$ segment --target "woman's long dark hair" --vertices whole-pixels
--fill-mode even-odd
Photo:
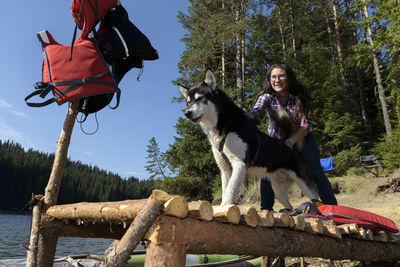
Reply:
[[[262,94],[266,93],[271,94],[275,92],[271,85],[270,78],[272,70],[276,68],[279,68],[285,71],[289,89],[289,94],[296,96],[298,100],[296,105],[297,113],[300,117],[303,113],[307,119],[312,119],[312,109],[311,98],[308,92],[304,86],[299,82],[298,82],[295,74],[291,68],[287,64],[281,63],[277,64],[273,64],[266,73],[266,77],[261,91],[257,94],[256,100]]]

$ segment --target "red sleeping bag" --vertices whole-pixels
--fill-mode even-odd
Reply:
[[[333,220],[336,224],[341,225],[339,224],[355,223],[360,226],[365,228],[369,228],[373,230],[374,234],[377,234],[378,231],[381,230],[397,234],[399,230],[396,226],[393,221],[389,219],[379,215],[366,211],[360,210],[353,208],[343,206],[329,205],[323,205],[318,207],[319,212],[320,212],[323,219],[329,220]]]

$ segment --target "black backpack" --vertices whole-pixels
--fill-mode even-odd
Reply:
[[[123,6],[119,5],[106,14],[101,21],[100,26],[94,37],[96,45],[105,61],[110,65],[111,72],[116,83],[118,85],[126,73],[133,68],[143,68],[143,60],[155,60],[159,58],[157,50],[153,48],[148,38],[130,21],[126,10]],[[89,114],[94,113],[102,109],[110,103],[114,94],[102,94],[81,99],[78,110],[85,115],[84,121]],[[117,94],[117,104],[114,108],[118,107],[120,90]]]
[[[101,21],[100,27],[95,36],[98,47],[106,62],[110,64],[112,68],[111,71],[116,77],[116,82],[119,83],[126,73],[133,68],[143,68],[143,60],[155,60],[159,58],[157,50],[153,48],[149,40],[130,20],[127,12],[123,6],[119,5],[107,13]]]

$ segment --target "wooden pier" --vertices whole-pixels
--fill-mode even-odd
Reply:
[[[369,229],[360,228],[355,224],[337,226],[331,221],[322,221],[316,218],[291,217],[283,213],[275,213],[264,211],[256,211],[255,207],[233,206],[213,206],[207,201],[188,202],[181,196],[171,196],[161,207],[160,211],[141,239],[148,243],[146,255],[146,266],[185,266],[186,254],[223,254],[267,256],[314,257],[336,260],[353,260],[383,262],[396,262],[400,260],[400,241],[398,236],[384,232],[375,237]],[[146,199],[115,202],[93,203],[80,203],[65,205],[57,205],[50,207],[42,218],[42,227],[51,228],[57,232],[59,236],[122,239],[132,223],[145,205]]]

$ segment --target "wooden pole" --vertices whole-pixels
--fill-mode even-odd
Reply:
[[[36,202],[32,210],[32,219],[31,230],[30,235],[29,248],[27,251],[27,262],[26,266],[29,267],[36,267],[37,265],[38,244],[39,232],[40,226],[39,228],[41,217],[42,203],[43,195],[38,195],[36,196],[32,194],[32,201]]]
[[[100,265],[100,267],[122,267],[129,259],[131,254],[150,227],[156,219],[158,214],[162,210],[164,203],[171,199],[171,196],[160,190],[154,190],[144,205],[141,209],[131,225],[119,242],[114,242],[106,252]],[[187,210],[187,204],[186,206],[186,212]]]
[[[67,154],[74,125],[77,113],[78,112],[79,100],[74,100],[68,104],[68,111],[63,126],[58,142],[52,169],[48,183],[45,189],[44,205],[43,210],[44,212],[51,206],[56,204],[67,159]],[[58,237],[58,232],[50,228],[44,228],[39,232],[38,253],[38,266],[43,267],[52,267],[54,259]]]

